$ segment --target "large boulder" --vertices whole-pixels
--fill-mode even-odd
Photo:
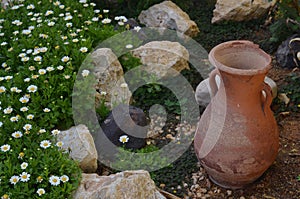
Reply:
[[[233,21],[245,21],[259,18],[266,14],[275,1],[269,2],[269,0],[217,0],[213,14],[212,23],[216,23],[216,22],[232,20]]]
[[[156,188],[155,184],[151,178],[148,172],[143,170],[138,170],[136,171],[126,171],[115,174],[108,176],[99,176],[96,174],[82,174],[82,179],[79,187],[73,196],[74,199],[129,199],[166,199]]]
[[[107,103],[106,104],[111,108],[113,105],[131,101],[130,100],[131,96],[132,95],[125,81],[123,76],[124,74],[123,69],[116,55],[112,51],[111,49],[107,48],[100,48],[96,50],[91,54],[92,63],[94,66],[94,74],[96,79],[96,83],[95,88],[98,93],[96,95],[96,108],[98,105],[103,97]],[[105,95],[101,94],[105,92]]]
[[[189,65],[188,63],[189,57],[189,53],[186,48],[177,42],[163,41],[153,41],[137,48],[132,51],[133,56],[140,58],[141,62],[144,67],[141,67],[148,72],[155,75],[160,78],[169,75],[174,75],[169,69],[171,68],[179,72],[185,69],[189,69]]]
[[[138,17],[139,21],[147,27],[161,27],[176,30],[189,36],[192,37],[196,36],[198,34],[199,30],[195,22],[191,20],[187,13],[183,11],[175,4],[171,1],[164,1],[164,2],[154,5],[148,9],[141,12],[139,16]]]
[[[87,173],[91,173],[96,171],[97,169],[97,160],[98,156],[94,142],[93,138],[88,129],[85,125],[79,125],[71,128],[65,131],[61,131],[57,136],[57,140],[63,142],[63,144],[62,148],[65,150],[70,150],[70,157],[75,160],[79,161],[79,165],[82,170]]]
[[[275,54],[276,60],[281,67],[291,69],[296,67],[300,67],[300,36],[299,34],[295,34],[293,35],[284,41],[282,43],[278,48]]]

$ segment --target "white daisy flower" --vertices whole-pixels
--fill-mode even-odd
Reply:
[[[47,74],[45,73],[48,72],[44,69],[39,69],[38,73],[41,75]]]
[[[28,5],[27,8],[28,10],[33,9],[35,9],[35,6],[32,4]]]
[[[102,23],[104,24],[108,24],[112,21],[110,20],[112,19],[106,18],[102,20]]]
[[[26,118],[30,120],[31,120],[35,117],[34,116],[33,114],[29,114],[29,116],[28,114]]]
[[[18,121],[18,117],[14,116],[15,117],[11,117],[10,120],[12,122],[17,122]]]
[[[48,67],[45,69],[49,72],[53,71],[54,69],[54,67],[50,67],[52,66]]]
[[[22,107],[21,106],[20,111],[24,112],[28,111],[28,108],[26,107]]]
[[[54,186],[56,186],[60,184],[60,178],[57,176],[51,176],[49,179],[50,184]]]
[[[9,107],[5,109],[2,111],[6,114],[8,114],[12,113],[13,109],[14,108]]]
[[[25,96],[22,97],[18,100],[22,103],[27,103],[29,100],[29,98]]]
[[[128,50],[129,49],[133,48],[133,45],[132,44],[128,44],[125,46]]]
[[[88,48],[86,47],[81,47],[80,50],[82,53],[86,53],[88,50]]]
[[[41,133],[41,134],[46,132],[46,130],[45,129],[41,129],[40,128],[39,133]]]
[[[46,113],[52,111],[48,108],[44,108],[43,111],[46,112]]]
[[[81,74],[82,74],[83,77],[87,77],[89,75],[90,71],[88,70],[83,70]]]
[[[21,165],[21,169],[23,169],[23,170],[27,168],[28,164],[27,162],[23,162]]]
[[[51,142],[48,140],[43,140],[42,142],[41,140],[40,147],[45,149],[51,146]]]
[[[22,58],[26,56],[26,53],[20,53],[18,56]]]
[[[24,82],[29,82],[30,80],[30,78],[26,78],[25,77]]]
[[[66,23],[66,27],[69,28],[73,26],[73,24],[71,23]]]
[[[17,87],[13,87],[9,90],[11,90],[11,92],[17,92],[18,88]]]
[[[48,48],[46,47],[42,47],[38,49],[40,50],[39,51],[44,53],[47,52]]]
[[[124,144],[125,142],[126,144],[129,140],[129,137],[126,135],[122,135],[121,137],[120,135],[119,141]]]
[[[39,188],[36,193],[40,196],[46,193],[44,189],[43,188]]]
[[[22,172],[22,174],[20,174],[20,181],[25,182],[29,181],[30,179],[30,174],[29,174],[26,172]]]
[[[70,15],[67,16],[63,19],[66,21],[73,19],[71,18],[74,18]]]
[[[60,180],[64,183],[69,181],[69,177],[66,175],[64,175],[60,177]]]
[[[52,10],[47,10],[45,14],[45,16],[48,16],[54,13]]]
[[[27,29],[29,30],[26,29],[24,30],[22,30],[22,34],[27,35],[29,35],[31,32],[31,30]]]
[[[42,57],[40,56],[36,56],[35,58],[34,56],[34,61],[40,62],[41,60],[42,62]]]
[[[61,61],[63,62],[67,62],[71,59],[67,56],[63,56],[65,57],[62,57]]]
[[[103,9],[103,13],[108,13],[110,11],[107,9]]]
[[[21,138],[23,136],[22,132],[18,131],[17,131],[13,133],[12,132],[12,137],[17,138]]]
[[[49,22],[48,25],[50,27],[54,26],[55,24],[55,22]]]
[[[19,176],[12,176],[10,179],[10,183],[14,185],[19,182],[20,179]]]
[[[1,151],[6,152],[10,150],[10,145],[8,144],[3,145],[1,147]]]
[[[55,129],[51,131],[52,135],[56,136],[57,135],[61,132],[57,129]]]
[[[64,67],[60,65],[60,66],[57,67],[58,70],[63,70],[64,68]]]
[[[25,57],[21,58],[22,63],[23,62],[25,62],[29,61],[30,58],[28,57]]]
[[[32,129],[32,125],[30,124],[25,124],[23,127],[24,130],[28,131]]]
[[[37,91],[37,86],[33,85],[31,85],[27,87],[27,89],[29,93],[33,93]]]
[[[4,93],[6,90],[7,89],[3,86],[0,86],[0,93]]]
[[[63,146],[63,142],[62,141],[58,141],[56,144],[57,147],[62,147]]]
[[[0,127],[4,126],[3,125],[3,122],[0,122]]]

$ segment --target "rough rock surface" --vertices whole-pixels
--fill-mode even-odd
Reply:
[[[99,176],[96,174],[83,174],[81,182],[79,187],[73,196],[74,199],[136,199],[165,199],[165,197],[157,191],[156,187],[148,172],[143,170],[139,170],[135,171],[126,171],[115,174],[108,176]]]
[[[94,66],[94,74],[96,79],[96,83],[95,87],[98,93],[106,93],[106,96],[102,95],[96,94],[96,97],[105,97],[105,100],[108,104],[111,107],[116,104],[124,103],[130,101],[131,93],[123,77],[124,73],[121,65],[116,56],[111,49],[107,48],[100,48],[96,50],[91,54],[92,62]],[[96,99],[96,102],[100,101],[100,99]],[[98,104],[96,103],[96,108]]]
[[[300,52],[300,35],[296,34],[294,35],[293,35],[284,41],[282,43],[278,48],[275,54],[277,62],[280,64],[278,65],[284,68],[288,68],[291,69],[296,67],[300,67],[300,53],[298,56],[298,52]]]
[[[266,14],[269,9],[273,4],[275,2],[270,2],[267,0],[217,0],[213,14],[212,23],[216,23],[217,22],[230,20],[237,21],[245,21],[258,18]]]
[[[138,17],[139,21],[147,27],[162,27],[174,30],[176,30],[189,36],[192,37],[196,36],[198,34],[199,30],[195,22],[191,20],[187,13],[183,12],[178,6],[171,1],[164,1],[164,2],[154,5],[147,10],[142,11]]]
[[[145,138],[147,137],[147,133],[146,129],[141,128],[141,129],[137,128],[140,126],[142,127],[147,125],[146,116],[142,109],[133,106],[129,106],[129,111],[127,105],[121,104],[113,109],[109,115],[104,121],[101,125],[102,130],[107,137],[114,145],[119,146],[123,145],[127,148],[135,149],[139,149],[145,146],[146,144]],[[128,136],[128,142],[122,144],[119,140],[119,138],[124,135]],[[105,147],[106,143],[100,144]],[[99,137],[97,140],[100,142]],[[100,139],[103,140],[105,139]]]
[[[87,173],[91,173],[96,171],[97,169],[97,161],[98,155],[95,146],[93,138],[88,129],[85,125],[79,125],[71,128],[65,131],[60,132],[57,136],[58,141],[62,141],[64,143],[63,144],[62,148],[66,150],[70,150],[70,157],[75,160],[79,161],[79,165],[82,170]]]
[[[196,89],[195,96],[197,102],[200,106],[204,106],[205,107],[210,103],[211,99],[211,94],[212,96],[211,89],[209,84],[209,80],[208,78],[200,82]],[[274,99],[277,95],[277,86],[275,82],[270,78],[266,76],[264,82],[270,86],[272,90],[272,93]],[[220,79],[217,75],[216,77],[216,82],[219,87],[220,84]]]
[[[163,77],[167,75],[176,75],[171,71],[167,70],[171,68],[179,72],[185,69],[189,69],[189,65],[188,63],[189,57],[189,53],[186,48],[177,42],[163,41],[152,41],[132,51],[133,56],[140,58],[145,70],[150,73],[158,76],[156,77]]]

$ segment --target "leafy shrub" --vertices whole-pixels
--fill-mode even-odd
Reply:
[[[37,198],[41,197],[48,198],[70,198],[72,193],[77,187],[80,179],[81,173],[77,163],[69,158],[67,152],[61,150],[62,143],[56,141],[55,136],[63,129],[69,128],[73,123],[72,117],[71,94],[78,69],[88,53],[102,40],[117,33],[108,16],[108,11],[94,10],[95,4],[84,0],[77,1],[71,0],[59,1],[19,0],[5,10],[0,11],[0,63],[2,67],[0,71],[0,148],[0,198]],[[82,77],[89,73],[81,73]]]
[[[289,36],[300,31],[300,18],[299,13],[300,9],[299,8],[298,1],[296,0],[281,0],[276,2],[276,8],[274,14],[275,21],[270,25],[270,29],[271,35],[270,41],[275,43],[279,43],[284,40]]]

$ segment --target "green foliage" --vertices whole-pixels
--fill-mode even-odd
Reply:
[[[286,79],[286,83],[280,86],[279,88],[279,92],[281,93],[285,93],[290,100],[289,104],[285,104],[278,99],[275,100],[274,103],[279,105],[277,112],[288,111],[300,112],[300,73],[294,72],[296,73],[291,73]]]
[[[276,9],[274,14],[275,20],[270,26],[270,30],[271,34],[270,41],[275,43],[279,43],[286,39],[287,37],[292,35],[292,34],[300,31],[300,23],[299,8],[298,1],[296,0],[281,0],[276,2]]]
[[[139,58],[133,56],[132,53],[129,52],[125,54],[120,57],[119,60],[124,70],[124,73],[132,69],[141,65],[142,64]]]
[[[59,199],[70,198],[72,193],[78,186],[81,175],[81,171],[76,161],[70,159],[67,152],[61,149],[62,143],[57,141],[55,136],[62,130],[68,128],[73,125],[72,104],[72,98],[73,86],[78,72],[79,81],[76,81],[81,88],[87,90],[92,102],[94,93],[88,88],[93,80],[89,73],[90,68],[85,68],[86,71],[78,71],[81,64],[93,47],[106,38],[118,33],[111,24],[102,22],[103,17],[108,17],[106,13],[94,9],[95,4],[83,1],[66,0],[62,2],[49,0],[45,1],[31,0],[15,1],[8,9],[0,11],[0,62],[1,66],[0,71],[0,176],[1,183],[0,188],[0,197],[20,198],[38,198],[42,197]],[[83,103],[79,106],[84,109],[91,109],[92,103]],[[73,92],[73,96],[80,96],[80,93]],[[53,178],[57,179],[55,184]]]
[[[162,166],[160,165],[166,165],[167,163],[167,159],[161,155],[161,154],[158,150],[160,149],[159,148],[153,145],[147,145],[147,146],[141,149],[136,150],[126,149],[123,147],[119,147],[116,156],[116,161],[112,163],[112,167],[115,168],[119,168],[120,170],[125,169],[145,169],[149,168],[149,170],[152,168],[158,168]],[[143,154],[137,158],[133,155],[136,154]],[[152,152],[156,152],[158,153],[150,153]]]
[[[300,181],[300,173],[297,177],[297,181]]]

